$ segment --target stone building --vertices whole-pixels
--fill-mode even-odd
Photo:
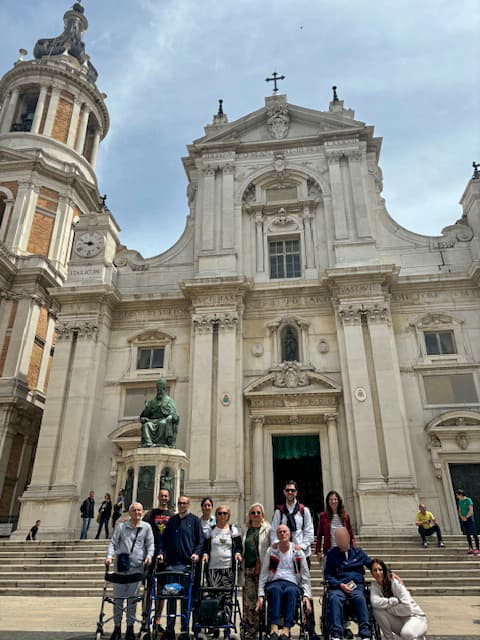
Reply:
[[[194,510],[204,494],[231,504],[235,519],[241,522],[247,504],[260,499],[271,514],[283,481],[292,477],[300,483],[303,500],[319,512],[325,492],[336,487],[345,497],[358,532],[410,531],[419,498],[426,501],[448,531],[457,531],[453,486],[459,484],[480,501],[480,176],[476,168],[462,196],[463,216],[432,238],[405,230],[388,214],[382,194],[381,139],[335,95],[325,112],[291,104],[275,91],[258,110],[230,123],[221,106],[202,136],[189,145],[185,165],[189,211],[184,232],[172,248],[150,259],[120,244],[118,227],[109,209],[99,205],[93,165],[99,140],[106,134],[109,119],[90,64],[79,57],[67,52],[18,63],[1,81],[0,192],[6,194],[2,223],[4,290],[0,330],[5,363],[18,362],[1,373],[1,398],[13,418],[3,428],[2,469],[11,469],[15,438],[34,439],[45,407],[32,472],[25,461],[26,491],[18,478],[14,496],[21,496],[19,537],[40,517],[44,537],[75,536],[79,530],[79,501],[90,489],[115,494],[123,487],[150,506],[159,486],[169,484],[191,496]],[[155,462],[155,451],[141,449],[139,415],[159,376],[165,378],[181,419],[177,447],[186,452],[184,465],[163,466]],[[44,131],[12,131],[24,82],[38,89],[45,116],[32,118]],[[26,240],[38,216],[55,219],[48,254]],[[51,318],[37,381],[31,377],[43,308]],[[20,333],[10,319],[15,302],[29,310],[30,328]],[[47,399],[43,369],[55,335],[56,340]],[[43,188],[59,194],[56,213],[47,208],[47,196],[38,204]],[[86,29],[86,20],[76,4],[69,16]],[[25,185],[24,209],[10,184]],[[60,140],[51,134],[62,126],[68,129]],[[62,236],[65,253],[54,253]],[[24,240],[8,243],[9,233]]]

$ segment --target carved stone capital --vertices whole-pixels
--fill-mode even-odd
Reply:
[[[233,164],[232,163],[228,163],[224,165],[221,168],[224,175],[233,175],[235,170],[235,168]]]
[[[91,321],[82,321],[74,320],[72,321],[62,321],[58,323],[56,327],[57,339],[62,340],[70,340],[75,332],[79,339],[97,339],[98,329],[98,325]]]
[[[216,172],[216,168],[212,166],[205,166],[203,170],[203,175],[206,177],[214,177]]]
[[[239,320],[237,312],[229,312],[218,316],[217,321],[218,326],[220,330],[228,331],[229,330],[236,330],[237,325]]]

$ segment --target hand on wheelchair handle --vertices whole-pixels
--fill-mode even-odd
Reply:
[[[256,613],[257,611],[258,613],[263,606],[264,600],[264,596],[258,596],[255,608]]]
[[[199,560],[199,556],[197,554],[193,554],[192,553],[191,558],[192,563],[197,563]]]
[[[303,602],[305,609],[305,613],[308,615],[310,615],[312,611],[311,603],[309,598],[307,596],[303,596]]]

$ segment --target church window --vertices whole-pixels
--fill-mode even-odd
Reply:
[[[164,364],[164,358],[165,350],[162,346],[162,348],[153,348],[143,349],[145,348],[138,349],[137,364],[137,369],[154,369],[163,368]]]
[[[300,243],[299,239],[288,239],[286,240],[272,240],[269,242],[270,264],[270,277],[273,279],[296,278],[301,276],[300,251]]]
[[[2,223],[5,212],[6,206],[6,195],[2,193],[0,193],[0,226]]]
[[[474,378],[472,373],[460,373],[456,374],[449,374],[427,375],[423,376],[423,380],[425,392],[425,396],[427,404],[436,405],[463,404],[474,403],[478,403],[478,395],[475,385]]]
[[[455,342],[454,338],[453,331],[442,331],[440,332],[424,332],[425,339],[426,351],[428,355],[440,355],[455,354],[456,352]]]
[[[34,117],[39,94],[39,90],[31,90],[21,95],[17,107],[17,113],[11,128],[12,131],[20,131],[29,132],[31,129]]]
[[[289,324],[282,329],[281,334],[282,356],[282,362],[289,361],[299,361],[299,348],[298,333],[296,329]]]

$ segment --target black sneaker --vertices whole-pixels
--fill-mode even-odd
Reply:
[[[445,547],[445,543],[444,545],[443,541],[441,541],[438,543],[438,547],[440,548],[444,548]]]
[[[121,638],[121,627],[118,627],[116,626],[111,636],[110,635],[110,640],[120,640]]]
[[[135,640],[135,636],[133,628],[133,626],[127,626],[126,634],[125,636],[125,640]]]
[[[428,542],[426,541],[423,542],[423,547],[426,548],[428,547]]]
[[[347,640],[354,640],[354,635],[351,629],[349,628],[344,628],[343,638]]]

